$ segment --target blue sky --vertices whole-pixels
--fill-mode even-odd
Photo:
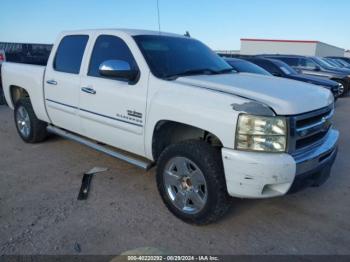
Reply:
[[[183,34],[187,29],[192,36],[203,41],[214,49],[240,49],[240,38],[261,38],[311,40],[318,40],[350,50],[350,24],[349,20],[350,0],[312,0],[308,1],[300,0],[178,0],[159,0],[161,24],[162,31],[166,31]],[[0,19],[0,41],[32,42],[39,43],[53,43],[58,33],[63,30],[94,28],[133,28],[158,30],[156,0],[23,0],[2,0],[0,6],[1,10]]]

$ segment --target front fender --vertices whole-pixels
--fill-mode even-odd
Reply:
[[[152,146],[153,134],[156,126],[159,121],[172,121],[184,124],[205,130],[213,134],[219,138],[224,147],[233,149],[234,145],[235,132],[237,119],[240,112],[233,109],[231,104],[243,104],[249,100],[229,94],[218,92],[197,87],[188,86],[181,84],[168,81],[165,81],[152,77],[149,83],[149,95],[147,105],[147,115],[145,135],[145,152],[148,159],[153,159],[152,150]]]

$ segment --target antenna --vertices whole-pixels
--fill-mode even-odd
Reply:
[[[158,20],[158,25],[159,35],[161,33],[161,29],[160,18],[160,13],[159,4],[159,0],[157,0],[157,6]]]

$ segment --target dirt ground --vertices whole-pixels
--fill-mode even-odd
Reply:
[[[44,143],[33,145],[23,143],[16,133],[12,113],[6,106],[0,106],[0,254],[117,254],[132,249],[143,247],[154,247],[175,254],[350,254],[350,162],[348,158],[350,154],[349,114],[350,110],[350,98],[342,98],[337,104],[335,124],[341,132],[339,153],[329,181],[320,188],[310,188],[296,194],[268,200],[245,200],[233,199],[232,209],[226,217],[215,224],[200,227],[188,225],[175,218],[163,205],[156,189],[154,170],[147,172],[72,142],[56,137],[51,138]],[[76,201],[83,173],[95,166],[108,167],[110,171],[96,175],[93,179],[88,201]]]

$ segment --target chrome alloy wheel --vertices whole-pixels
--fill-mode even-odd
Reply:
[[[208,196],[207,187],[204,175],[197,165],[189,159],[184,157],[175,157],[169,160],[164,170],[163,177],[164,184],[167,194],[174,206],[183,212],[189,214],[195,214],[201,211],[205,205],[207,201]]]
[[[25,108],[22,106],[20,106],[17,111],[16,114],[16,121],[18,129],[22,136],[26,138],[29,137],[31,129],[31,125],[29,115]]]

